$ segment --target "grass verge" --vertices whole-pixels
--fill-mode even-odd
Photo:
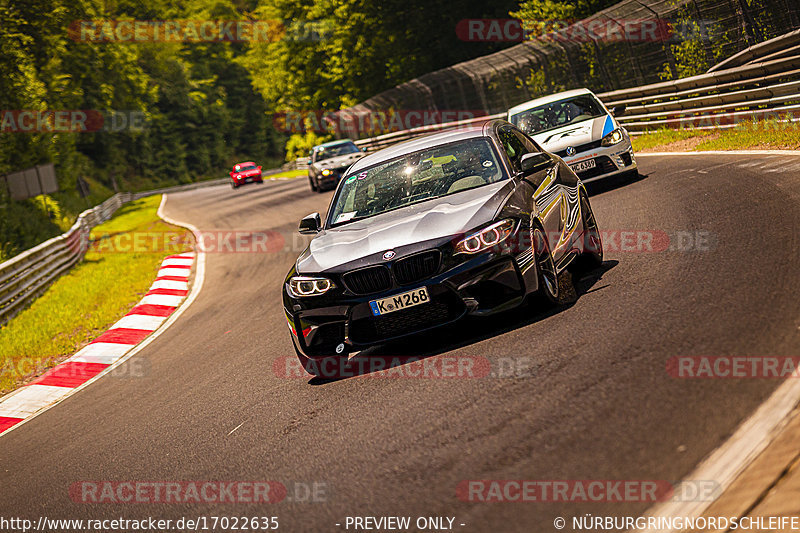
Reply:
[[[56,365],[96,337],[129,311],[150,288],[164,256],[191,249],[191,234],[187,231],[163,222],[156,213],[162,196],[157,195],[125,204],[109,221],[96,227],[92,232],[93,245],[87,253],[84,261],[55,281],[45,293],[0,330],[0,395],[7,393]],[[136,244],[128,247],[102,245],[111,241]],[[169,250],[165,251],[165,239],[152,236],[166,236],[169,240]],[[142,234],[151,238],[134,239]]]
[[[635,152],[674,151],[735,150],[751,149],[776,150],[800,150],[800,124],[773,121],[745,122],[735,127],[726,129],[692,130],[664,129],[631,138]]]
[[[292,170],[284,172],[281,172],[277,174],[273,174],[265,177],[265,179],[290,178],[304,177],[308,175],[308,171],[305,169],[299,169],[297,170]]]

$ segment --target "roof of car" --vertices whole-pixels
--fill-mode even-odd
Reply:
[[[246,161],[248,162],[241,162],[234,164],[234,168],[236,166],[247,165],[251,165],[255,166],[255,163],[251,161]]]
[[[572,97],[587,94],[593,94],[588,88],[581,88],[557,93],[525,102],[509,109],[508,114],[512,115],[541,105],[558,101]]]
[[[473,138],[486,136],[485,130],[487,125],[499,120],[495,119],[471,126],[454,128],[439,132],[414,138],[378,151],[361,158],[351,169],[351,173],[381,162],[425,149],[452,142]]]
[[[353,143],[352,139],[346,138],[344,139],[340,139],[317,145],[313,147],[315,150],[321,147],[325,148],[338,145],[340,144]]]

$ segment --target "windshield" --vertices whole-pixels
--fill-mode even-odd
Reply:
[[[486,138],[477,138],[443,145],[413,153],[380,164],[346,177],[334,201],[329,218],[329,225],[339,225],[347,222],[372,216],[402,207],[500,181],[504,177],[494,150]]]
[[[253,164],[238,164],[234,166],[234,170],[238,172],[243,171],[251,170],[256,168],[257,167]]]
[[[526,133],[530,134],[539,133],[574,123],[602,116],[607,113],[602,106],[592,95],[587,94],[546,104],[526,110],[512,116],[510,121]]]
[[[326,147],[319,147],[314,150],[314,162],[352,153],[359,152],[359,148],[352,142]]]

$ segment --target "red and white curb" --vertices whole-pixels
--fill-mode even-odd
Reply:
[[[141,350],[177,319],[199,293],[204,279],[204,254],[188,252],[167,257],[162,263],[155,280],[147,293],[133,309],[108,330],[68,359],[27,385],[20,388],[0,399],[0,436],[55,405],[110,371]],[[194,226],[174,221],[162,213],[168,195],[163,195],[158,213],[161,218],[170,223],[188,228],[194,233],[199,249],[203,249],[202,236]],[[195,265],[195,278],[190,292],[188,279]]]

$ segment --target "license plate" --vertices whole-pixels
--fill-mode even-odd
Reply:
[[[386,298],[370,301],[370,305],[374,316],[378,316],[383,315],[425,303],[429,302],[429,295],[426,287],[422,287],[417,289]]]
[[[581,161],[570,165],[570,168],[576,173],[591,169],[596,167],[596,163],[594,159],[589,159],[587,160]]]

